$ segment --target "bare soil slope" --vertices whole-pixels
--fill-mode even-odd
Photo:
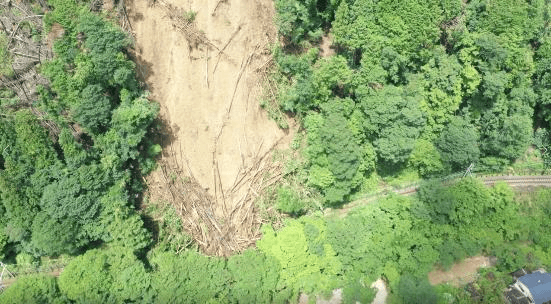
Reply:
[[[496,264],[496,257],[477,256],[467,258],[459,263],[454,264],[450,270],[446,271],[439,269],[435,269],[428,274],[429,281],[432,285],[436,285],[444,283],[448,283],[454,286],[458,287],[476,280],[476,276],[479,268],[490,267]]]
[[[128,4],[128,11],[136,41],[136,59],[139,71],[145,79],[153,99],[161,103],[161,117],[167,124],[167,133],[162,142],[164,170],[155,171],[149,178],[151,200],[165,199],[175,203],[188,229],[207,253],[225,255],[234,250],[238,251],[252,244],[258,236],[259,219],[255,214],[253,201],[257,191],[273,180],[277,168],[268,162],[270,150],[283,142],[288,142],[291,135],[279,129],[259,106],[263,78],[271,60],[268,49],[277,37],[273,22],[274,7],[271,0],[159,0],[153,3],[146,0],[134,0]],[[182,179],[166,178],[175,170],[181,170]]]

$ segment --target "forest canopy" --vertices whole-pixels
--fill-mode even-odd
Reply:
[[[204,256],[185,232],[174,206],[145,204],[143,177],[153,170],[161,147],[152,141],[157,130],[159,107],[136,76],[136,64],[129,57],[132,41],[107,15],[91,12],[89,3],[70,0],[51,0],[44,4],[30,2],[37,11],[42,6],[44,28],[62,27],[62,34],[53,42],[53,59],[39,65],[39,71],[50,83],[39,87],[37,99],[27,104],[7,89],[0,89],[0,259],[19,270],[47,265],[51,258],[65,261],[60,271],[53,268],[22,276],[0,295],[0,303],[280,303],[297,302],[301,294],[324,297],[340,287],[344,303],[370,303],[376,294],[370,283],[381,277],[390,289],[389,303],[468,303],[474,299],[472,289],[430,285],[426,274],[436,267],[446,269],[466,257],[480,254],[497,256],[497,264],[470,286],[483,297],[475,299],[483,303],[500,303],[511,270],[545,268],[551,271],[551,191],[543,189],[527,194],[517,194],[504,182],[488,187],[475,177],[448,178],[469,168],[475,172],[503,172],[529,150],[540,159],[545,169],[551,164],[551,71],[550,4],[544,0],[405,0],[275,0],[275,22],[281,39],[272,51],[274,66],[270,78],[276,85],[277,110],[294,117],[301,125],[292,150],[294,159],[285,165],[285,181],[260,199],[257,206],[263,213],[262,238],[250,249],[225,258]],[[337,209],[343,205],[388,185],[392,180],[420,182],[416,196],[383,195],[372,201],[356,201],[358,208]],[[0,33],[0,74],[6,79],[15,77],[7,34]],[[320,41],[329,39],[335,55],[327,56],[320,51]]]
[[[340,204],[349,200],[352,194],[368,189],[372,174],[383,178],[413,172],[422,178],[441,176],[467,169],[472,163],[479,172],[499,172],[519,158],[534,141],[534,131],[544,134],[549,127],[546,84],[549,4],[544,1],[502,0],[459,1],[383,1],[353,0],[308,2],[293,0],[277,0],[279,32],[292,47],[276,47],[274,55],[277,67],[276,77],[279,81],[281,110],[299,116],[308,139],[306,155],[309,184],[323,193],[328,205]],[[317,47],[322,35],[330,37],[337,54],[328,58],[320,57]],[[546,154],[548,142],[539,141],[539,148]],[[335,139],[324,136],[326,132],[335,132]]]
[[[3,106],[0,122],[0,144],[2,148],[0,178],[0,197],[2,217],[2,256],[6,257],[18,253],[29,253],[36,256],[74,254],[98,244],[116,242],[137,252],[144,249],[150,242],[150,236],[138,215],[133,211],[134,205],[130,198],[142,190],[140,174],[148,172],[152,167],[152,155],[148,155],[150,143],[144,139],[158,112],[158,105],[147,100],[147,93],[141,90],[134,74],[134,63],[124,54],[129,44],[127,36],[109,22],[71,1],[50,1],[54,9],[44,20],[46,28],[56,23],[64,26],[65,34],[54,43],[55,58],[41,66],[41,71],[51,82],[51,86],[40,88],[40,97],[31,108]],[[55,125],[55,128],[44,129],[44,125]]]

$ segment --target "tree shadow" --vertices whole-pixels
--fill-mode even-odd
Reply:
[[[177,134],[179,130],[179,127],[175,125],[171,126],[169,120],[159,115],[154,122],[156,131],[150,139],[156,144],[160,145],[162,149],[161,153],[158,155],[156,160],[159,161],[163,156],[166,157],[172,156],[167,149],[169,146],[177,140]]]
[[[131,200],[132,200],[135,208],[140,209],[144,208],[144,199],[147,188],[147,183],[145,178],[159,166],[161,158],[170,156],[166,148],[170,146],[176,139],[175,133],[170,126],[167,120],[159,115],[152,123],[139,147],[142,160],[149,158],[153,163],[145,175],[142,171],[144,168],[140,165],[138,160],[132,160],[131,168],[134,184],[130,185]],[[162,148],[160,153],[153,157],[149,155],[149,150],[158,145]]]
[[[136,65],[135,69],[136,77],[139,81],[140,85],[144,90],[151,91],[151,89],[148,83],[150,79],[154,74],[152,69],[153,63],[149,62],[142,57],[141,52],[141,48],[137,46],[137,48],[129,50],[128,55],[129,59],[133,61]]]
[[[159,114],[150,125],[139,147],[140,154],[142,159],[149,159],[149,164],[151,168],[146,169],[146,174],[140,171],[145,168],[139,166],[138,161],[134,161],[132,168],[132,174],[137,184],[133,186],[131,198],[135,207],[138,209],[144,208],[144,195],[147,190],[146,178],[149,173],[155,170],[160,163],[161,158],[169,156],[168,149],[177,138],[178,129],[173,128],[167,118],[164,117]],[[150,86],[151,82],[151,78],[154,74],[152,69],[153,63],[146,60],[141,55],[141,50],[137,47],[128,50],[128,57],[136,64],[135,74],[142,90],[150,92],[155,88]],[[161,152],[155,156],[151,156],[151,151],[155,151],[156,147],[161,147]],[[158,100],[148,97],[151,102],[161,105]],[[155,231],[151,230],[150,231],[155,234]]]
[[[399,176],[406,168],[406,167],[405,163],[397,163],[397,164],[389,162],[379,161],[377,164],[377,172],[382,178],[395,177]]]

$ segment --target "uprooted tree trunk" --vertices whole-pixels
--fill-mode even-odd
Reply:
[[[221,183],[217,160],[213,159],[213,178],[215,182],[215,194],[211,195],[196,181],[186,160],[177,161],[175,151],[171,151],[173,162],[162,158],[160,165],[168,199],[182,220],[184,228],[193,238],[203,252],[209,255],[226,256],[242,251],[254,245],[261,235],[260,231],[261,221],[255,201],[263,194],[264,190],[278,182],[283,177],[281,163],[272,161],[270,157],[273,147],[261,156],[259,150],[250,165],[242,167],[231,186],[224,190]]]

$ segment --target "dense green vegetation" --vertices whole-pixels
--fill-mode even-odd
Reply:
[[[147,263],[137,258],[132,249],[114,245],[101,249],[92,249],[72,260],[57,280],[44,276],[33,275],[19,280],[1,297],[0,301],[39,300],[50,297],[59,302],[91,303],[112,302],[253,303],[280,303],[297,298],[300,292],[323,295],[335,288],[343,288],[345,303],[369,303],[375,293],[368,286],[378,277],[384,277],[392,290],[390,303],[469,303],[472,299],[468,290],[446,286],[433,287],[428,284],[427,274],[435,264],[445,268],[465,257],[480,254],[494,255],[498,257],[498,266],[484,271],[498,277],[498,281],[484,277],[474,286],[484,303],[500,303],[500,290],[512,281],[508,273],[519,268],[551,267],[551,244],[549,230],[551,191],[542,190],[535,194],[516,198],[507,184],[498,184],[491,189],[474,179],[467,178],[451,185],[445,185],[435,182],[426,182],[416,198],[390,196],[376,203],[354,209],[345,217],[327,217],[319,214],[288,220],[284,228],[276,231],[267,226],[256,250],[252,249],[227,259],[206,257],[193,250],[179,251],[161,246],[149,252],[146,257]],[[458,302],[446,302],[450,296]]]
[[[551,190],[516,196],[509,186],[499,183],[490,189],[472,177],[444,183],[434,178],[465,170],[472,162],[478,171],[501,171],[524,154],[531,144],[546,167],[551,163],[549,124],[551,43],[548,34],[549,4],[542,0],[456,1],[276,0],[277,24],[285,45],[274,49],[276,68],[272,79],[277,83],[281,110],[294,114],[303,128],[293,145],[301,155],[287,165],[287,182],[270,190],[273,208],[290,215],[277,225],[265,224],[256,247],[228,258],[206,257],[196,250],[172,206],[152,203],[139,212],[142,175],[151,171],[160,148],[147,139],[154,129],[158,106],[150,100],[135,77],[134,64],[125,53],[131,42],[115,25],[71,0],[49,0],[52,10],[43,17],[46,28],[59,23],[66,33],[54,43],[55,59],[41,66],[41,73],[52,82],[42,89],[32,109],[17,105],[16,97],[2,91],[10,103],[0,103],[0,250],[2,261],[36,267],[45,256],[72,256],[58,278],[45,274],[22,276],[0,296],[1,303],[294,303],[302,292],[326,297],[334,288],[343,288],[343,303],[369,303],[376,293],[369,287],[376,278],[383,278],[391,289],[389,303],[501,303],[501,290],[511,281],[507,273],[522,267],[533,269],[543,266],[551,271]],[[446,268],[466,257],[481,254],[498,256],[497,266],[484,270],[478,282],[465,288],[429,285],[426,274],[436,266]],[[320,207],[337,207],[357,196],[376,188],[380,179],[425,179],[415,197],[389,196],[349,211],[345,216],[323,214]],[[331,32],[338,54],[322,59],[316,46],[325,32]],[[4,48],[6,37],[0,35],[0,73],[8,77],[10,55]]]
[[[143,139],[158,112],[157,105],[148,101],[146,94],[139,87],[133,72],[134,64],[128,60],[124,52],[129,43],[124,34],[107,22],[70,1],[50,1],[55,9],[44,19],[47,27],[56,22],[64,26],[66,34],[53,45],[57,57],[41,67],[42,73],[51,80],[51,87],[41,89],[41,98],[35,104],[44,113],[37,117],[34,111],[4,105],[0,122],[0,135],[1,157],[0,184],[2,256],[8,259],[18,253],[28,253],[38,256],[47,255],[72,254],[106,243],[127,248],[138,253],[150,244],[150,235],[140,218],[134,211],[133,197],[141,193],[141,174],[149,171],[153,164],[152,158],[159,149]],[[57,128],[44,129],[42,122],[54,124]]]
[[[548,100],[548,64],[549,60],[548,5],[545,1],[500,0],[496,1],[381,1],[355,0],[306,2],[294,0],[277,0],[279,33],[287,38],[288,45],[275,49],[276,71],[274,76],[281,88],[279,96],[281,109],[298,116],[307,135],[308,146],[304,154],[308,161],[305,168],[309,172],[307,183],[324,194],[326,206],[337,205],[349,200],[352,194],[372,188],[373,176],[386,178],[406,174],[427,178],[465,170],[472,162],[478,172],[501,171],[523,154],[534,141],[534,130],[538,130],[539,147],[547,157],[549,119]],[[338,53],[328,58],[319,57],[316,46],[323,31],[329,32]]]

